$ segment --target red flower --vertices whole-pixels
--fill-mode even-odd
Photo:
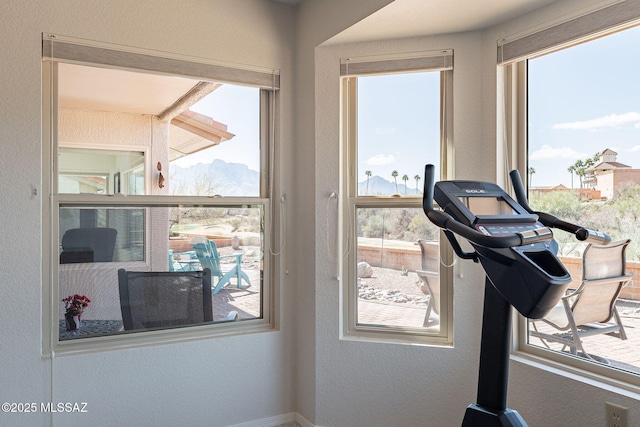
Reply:
[[[66,313],[68,314],[77,315],[83,312],[86,307],[87,307],[91,301],[88,297],[84,295],[74,294],[73,296],[69,296],[61,300],[65,305]]]

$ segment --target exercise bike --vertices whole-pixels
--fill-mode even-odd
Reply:
[[[423,198],[423,209],[429,220],[443,230],[454,251],[458,257],[480,263],[485,271],[484,305],[477,396],[476,403],[467,406],[461,427],[523,427],[528,425],[518,412],[506,407],[511,330],[511,306],[528,319],[538,319],[547,314],[563,296],[571,281],[570,275],[556,255],[558,247],[551,229],[555,228],[572,233],[578,240],[606,244],[610,242],[610,236],[562,220],[548,213],[533,211],[529,206],[522,181],[517,170],[510,173],[517,202],[495,183],[459,180],[434,182],[434,165],[426,165]],[[468,240],[474,251],[465,251],[458,241],[456,235]],[[441,210],[433,209],[433,199],[437,202]]]

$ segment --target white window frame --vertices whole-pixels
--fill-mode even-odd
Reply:
[[[82,353],[201,339],[231,335],[271,331],[276,328],[273,299],[275,278],[274,254],[270,248],[283,244],[275,231],[284,224],[276,225],[279,208],[274,210],[272,203],[275,183],[279,181],[275,141],[280,79],[278,70],[256,68],[239,68],[202,59],[53,35],[43,35],[42,92],[43,111],[42,128],[43,141],[42,176],[43,189],[42,206],[43,215],[42,228],[43,244],[42,285],[43,305],[42,328],[42,351],[44,357]],[[246,205],[262,206],[264,210],[264,242],[261,317],[237,322],[216,323],[189,327],[102,336],[60,341],[58,335],[59,280],[58,245],[59,207],[65,204],[94,207],[104,206],[129,207],[192,205],[207,207],[234,207]],[[58,113],[57,96],[57,62],[142,71],[252,86],[260,89],[260,136],[261,162],[260,193],[259,197],[215,197],[156,195],[148,195],[153,169],[149,166],[150,160],[145,151],[146,195],[115,198],[111,195],[75,194],[57,194]],[[149,268],[149,243],[145,244],[145,260],[126,263],[128,267]]]
[[[510,36],[499,40],[497,48],[498,80],[497,89],[498,116],[497,125],[497,147],[498,183],[505,188],[510,188],[508,174],[511,169],[518,169],[522,176],[527,176],[527,125],[527,60],[595,39],[640,24],[640,4],[636,2],[618,2],[613,4],[572,17],[565,18],[538,31]],[[512,348],[516,359],[546,369],[555,370],[587,380],[614,386],[624,392],[636,393],[640,384],[640,376],[549,350],[542,347],[528,344],[528,319],[514,313],[517,318],[514,327],[515,337]]]
[[[397,198],[358,195],[356,174],[357,166],[357,76],[427,71],[440,72],[440,164],[441,176],[436,179],[449,179],[454,176],[453,123],[453,49],[443,50],[405,54],[347,58],[341,60],[341,145],[342,157],[341,188],[343,196],[340,200],[341,209],[340,229],[342,253],[346,256],[340,259],[340,269],[342,278],[342,302],[341,339],[443,346],[453,346],[453,252],[444,234],[440,232],[440,329],[421,328],[361,325],[357,325],[357,239],[354,226],[358,208],[422,208],[422,196],[410,195]]]

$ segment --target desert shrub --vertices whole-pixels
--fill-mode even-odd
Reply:
[[[381,215],[370,215],[364,222],[360,222],[361,226],[362,235],[365,237],[383,237],[383,219]]]
[[[547,212],[564,219],[575,219],[581,217],[584,206],[580,201],[577,193],[569,191],[553,191],[549,192],[532,192],[529,196],[529,203],[532,208],[537,211]]]
[[[613,240],[631,239],[631,243],[627,250],[627,260],[632,261],[640,260],[640,230],[638,226],[638,220],[640,216],[640,186],[635,185],[620,188],[612,199],[605,202],[597,201],[580,201],[576,192],[560,191],[545,193],[534,193],[530,195],[530,204],[534,210],[549,212],[560,218],[588,228],[604,232],[610,235]],[[559,245],[559,254],[569,256],[581,256],[585,244],[577,241],[573,235],[553,229],[555,238]]]

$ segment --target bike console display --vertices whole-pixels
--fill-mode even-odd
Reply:
[[[454,218],[466,225],[473,228],[487,236],[506,236],[519,234],[526,240],[548,240],[552,238],[551,231],[538,222],[538,216],[529,213],[498,186],[490,183],[473,181],[445,181],[435,184],[434,198],[441,207]]]
[[[570,275],[555,254],[557,247],[551,230],[538,221],[539,217],[518,203],[496,184],[474,181],[443,181],[435,183],[431,194],[443,212],[425,210],[430,218],[446,216],[444,229],[457,254],[463,257],[479,260],[492,284],[505,299],[523,315],[530,318],[541,318],[555,306],[571,281]],[[453,234],[457,234],[469,240],[476,252],[470,253],[462,251]]]

